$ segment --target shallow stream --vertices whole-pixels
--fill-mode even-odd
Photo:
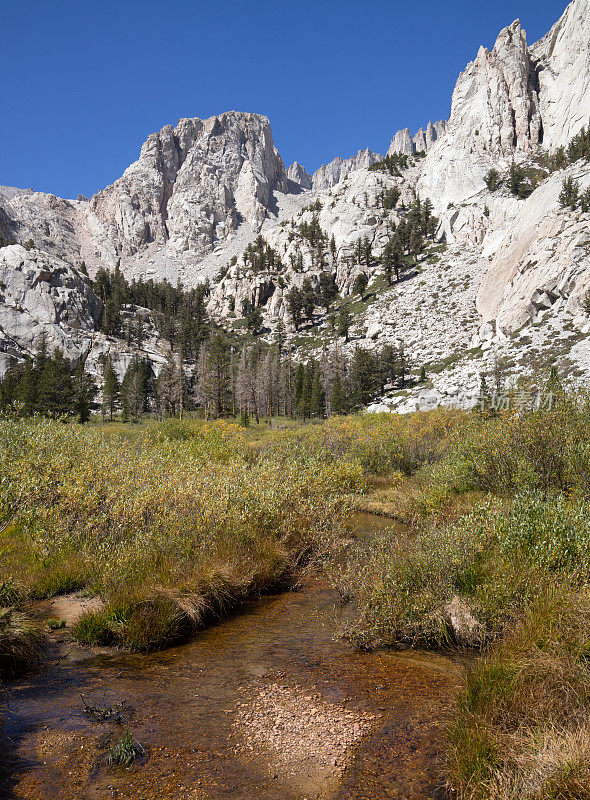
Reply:
[[[442,750],[442,724],[461,680],[461,666],[449,658],[428,653],[356,652],[337,635],[350,610],[340,604],[338,595],[320,580],[310,579],[301,590],[268,597],[245,605],[236,615],[207,629],[187,643],[156,654],[132,654],[115,651],[89,651],[72,643],[66,632],[57,632],[54,652],[41,670],[11,685],[4,717],[1,748],[6,776],[0,784],[0,797],[33,800],[96,800],[100,798],[131,798],[135,800],[302,800],[322,797],[343,800],[363,800],[436,798],[437,766]],[[105,768],[104,753],[127,730],[145,752],[130,768]],[[356,535],[366,536],[389,521],[359,513],[350,524]],[[123,703],[121,710],[102,723],[86,712],[84,705],[110,707]]]

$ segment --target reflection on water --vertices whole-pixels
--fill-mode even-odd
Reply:
[[[210,798],[293,800],[323,796],[351,800],[387,798],[415,799],[435,797],[437,760],[441,746],[441,723],[460,680],[460,668],[447,658],[430,654],[356,653],[335,635],[350,610],[341,606],[337,594],[319,580],[310,580],[301,591],[272,596],[247,604],[239,614],[204,631],[188,643],[157,654],[89,653],[71,644],[64,634],[60,654],[43,671],[13,684],[5,717],[3,751],[11,754],[4,759],[12,774],[0,787],[0,797],[76,800],[113,797],[152,800],[192,800]],[[372,721],[347,757],[346,768],[337,786],[327,778],[331,769],[310,771],[307,782],[299,780],[295,766],[291,781],[272,769],[272,754],[260,751],[249,754],[240,750],[236,720],[249,699],[273,685],[316,698],[324,706],[342,709],[342,720],[357,714]],[[109,735],[121,736],[121,725],[97,722],[84,713],[84,702],[114,704],[125,700],[133,710],[128,725],[133,737],[145,747],[146,757],[133,767],[109,772],[101,765],[101,749]],[[357,536],[369,535],[379,526],[396,524],[367,514],[358,514],[350,525]],[[330,735],[337,738],[339,731],[331,726]],[[317,722],[330,727],[330,718]],[[319,750],[318,762],[327,756]]]

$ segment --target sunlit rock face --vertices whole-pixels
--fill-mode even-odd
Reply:
[[[358,151],[357,155],[347,159],[337,157],[328,164],[322,166],[313,174],[312,181],[312,187],[315,192],[319,192],[330,188],[343,180],[352,172],[359,169],[366,168],[377,162],[382,160],[382,156],[372,152],[369,148]]]
[[[400,154],[411,155],[417,152],[426,152],[432,147],[436,140],[440,138],[445,132],[447,123],[446,120],[440,120],[434,123],[429,121],[425,131],[421,127],[412,138],[409,128],[398,131],[393,137],[386,155]]]
[[[150,243],[166,244],[173,254],[189,250],[205,256],[217,243],[224,241],[244,220],[257,230],[270,208],[273,190],[288,191],[287,177],[283,163],[273,143],[270,125],[266,116],[229,112],[206,120],[182,118],[176,127],[168,126],[149,136],[142,148],[139,159],[127,169],[119,180],[94,196],[90,202],[91,208],[120,254],[133,255]]]
[[[531,47],[518,19],[501,31],[491,51],[482,47],[459,76],[452,97],[450,120],[430,123],[413,134],[406,128],[394,134],[387,153],[407,154],[407,167],[392,172],[376,166],[384,157],[366,148],[350,158],[337,157],[310,175],[298,161],[286,170],[273,142],[269,121],[261,115],[230,112],[206,119],[184,119],[147,137],[138,159],[120,179],[90,199],[65,200],[50,194],[0,187],[0,236],[31,247],[1,247],[0,352],[20,356],[33,350],[36,337],[46,328],[52,346],[59,344],[73,359],[86,352],[92,365],[109,352],[121,370],[132,353],[96,331],[97,303],[80,268],[83,260],[92,276],[99,267],[120,268],[126,276],[181,281],[186,287],[209,279],[208,312],[226,326],[246,308],[260,307],[267,333],[281,323],[291,336],[288,296],[292,287],[319,286],[322,272],[332,272],[341,298],[349,297],[361,270],[375,287],[384,281],[381,258],[385,245],[415,198],[429,199],[440,222],[429,257],[395,286],[375,292],[355,317],[349,342],[336,342],[342,349],[402,342],[418,365],[457,359],[455,366],[432,372],[432,387],[440,394],[460,385],[476,389],[487,359],[527,330],[525,348],[542,348],[544,340],[565,341],[571,329],[583,338],[569,348],[578,369],[590,371],[590,349],[583,337],[590,331],[585,299],[590,289],[590,215],[580,209],[563,209],[558,199],[564,177],[572,177],[583,191],[590,186],[590,165],[585,160],[546,176],[526,200],[511,193],[506,180],[492,192],[483,178],[492,167],[505,177],[513,161],[526,167],[538,165],[538,154],[566,145],[590,120],[590,0],[574,0],[545,37]],[[277,253],[273,268],[250,269],[243,251],[259,236]],[[316,220],[325,236],[321,254],[299,232]],[[146,347],[154,364],[163,358],[163,347],[155,329]],[[371,248],[369,265],[354,258],[360,241]],[[399,203],[384,207],[383,194],[399,193]],[[322,329],[332,345],[339,337]]]
[[[296,161],[288,168],[287,175],[288,179],[303,189],[311,189],[312,185],[312,177],[310,176],[302,165]]]

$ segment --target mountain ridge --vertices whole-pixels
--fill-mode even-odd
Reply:
[[[558,199],[562,178],[571,176],[584,191],[588,184],[587,162],[552,174],[540,163],[570,141],[590,120],[590,0],[573,0],[549,32],[531,47],[518,19],[500,31],[491,50],[481,47],[459,76],[452,96],[450,120],[431,123],[412,136],[407,128],[393,135],[386,158],[367,149],[348,159],[338,157],[309,175],[297,161],[287,170],[273,142],[269,120],[263,115],[231,111],[206,119],[188,118],[162,128],[145,139],[139,157],[118,180],[88,200],[64,200],[50,194],[16,190],[0,190],[0,235],[24,244],[30,239],[45,258],[60,258],[75,270],[83,260],[91,275],[101,268],[120,268],[128,277],[163,278],[189,285],[210,281],[209,312],[224,326],[234,327],[238,308],[259,308],[269,336],[280,321],[293,338],[288,299],[290,290],[310,284],[317,292],[322,271],[332,271],[342,301],[354,295],[355,280],[365,271],[369,281],[378,281],[385,246],[416,197],[430,200],[439,224],[435,239],[447,250],[436,257],[453,271],[455,284],[462,271],[477,263],[477,276],[469,286],[469,310],[463,321],[465,334],[458,337],[440,323],[436,335],[444,347],[415,345],[422,361],[449,358],[467,341],[480,352],[467,379],[470,389],[490,360],[518,330],[547,313],[567,318],[584,337],[584,297],[590,286],[587,240],[588,214],[560,209]],[[405,296],[411,284],[385,293],[357,319],[353,343],[333,341],[346,349],[361,342],[370,349],[378,342],[407,342],[410,335],[396,305],[398,293]],[[254,273],[243,253],[261,235],[282,265]],[[536,178],[528,199],[508,192],[508,174],[514,163]],[[3,352],[30,352],[30,336],[13,336],[16,323],[5,320]],[[300,236],[301,227],[316,224],[325,238],[323,252]],[[355,262],[357,243],[366,241],[371,253],[367,265]],[[442,379],[432,378],[432,390],[457,383],[445,369]],[[500,189],[490,190],[485,178],[492,169],[500,175]],[[430,292],[441,294],[443,275],[433,270]],[[316,312],[315,320],[322,332],[328,321]],[[0,252],[0,267],[13,263]],[[385,196],[400,198],[385,208]]]

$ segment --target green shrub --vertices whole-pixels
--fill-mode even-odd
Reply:
[[[441,524],[435,520],[415,533],[409,541],[401,544],[397,532],[387,529],[376,537],[368,554],[362,544],[352,550],[346,566],[334,568],[334,581],[342,593],[355,598],[362,611],[362,619],[358,627],[363,630],[365,638],[375,638],[384,643],[447,645],[453,643],[453,634],[440,611],[455,598],[459,598],[482,627],[482,635],[473,639],[473,646],[501,635],[536,597],[540,586],[552,581],[557,572],[566,582],[583,581],[590,575],[590,508],[588,504],[559,497],[544,500],[539,496],[522,495],[511,501],[488,500],[455,523]]]
[[[490,419],[484,419],[475,414],[466,419],[448,447],[444,459],[429,471],[431,485],[446,486],[449,491],[460,492],[475,490],[502,493],[519,491],[564,492],[580,496],[590,496],[590,409],[587,397],[575,398],[562,393],[557,395],[555,407],[528,411],[514,406],[506,413]]]

